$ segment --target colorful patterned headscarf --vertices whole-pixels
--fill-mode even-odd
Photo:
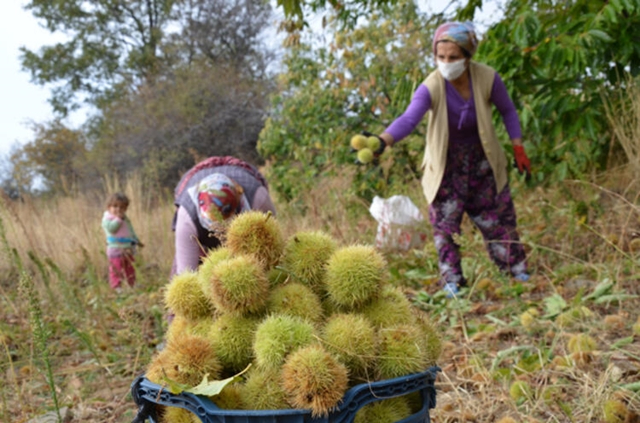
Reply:
[[[219,223],[238,213],[248,210],[250,207],[242,188],[227,176],[220,173],[214,173],[202,179],[199,183],[188,190],[190,198],[196,203],[199,221],[203,228],[210,230],[215,226],[215,222]]]
[[[477,49],[478,42],[473,24],[470,22],[459,22],[453,21],[442,24],[436,29],[433,41],[433,48],[434,56],[436,53],[436,46],[439,41],[448,41],[453,42],[468,53],[470,57],[474,55]]]

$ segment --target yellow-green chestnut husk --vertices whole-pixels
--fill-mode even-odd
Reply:
[[[384,258],[373,246],[363,245],[353,245],[337,249],[331,256],[327,264],[325,279],[329,300],[339,307],[345,310],[352,310],[369,302],[379,294],[384,279],[386,275],[386,262]]]
[[[253,348],[256,363],[262,367],[274,369],[280,367],[286,358],[288,354],[303,346],[307,346],[316,340],[314,327],[311,323],[298,317],[281,314],[271,314],[264,319],[257,327],[254,339]]]
[[[284,246],[284,240],[281,228],[275,217],[270,213],[266,213],[259,211],[247,211],[236,216],[230,224],[227,233],[227,237],[225,246],[230,249],[233,255],[246,254],[253,255],[261,264],[266,271],[270,270],[274,266],[279,262]]]
[[[318,344],[297,349],[287,358],[282,368],[282,377],[283,387],[287,395],[289,403],[295,408],[311,409],[312,417],[319,417],[326,416],[338,405],[345,393],[348,385],[348,370],[340,361]]]

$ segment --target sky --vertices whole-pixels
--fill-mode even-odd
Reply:
[[[23,8],[27,0],[4,0],[0,17],[0,159],[8,156],[13,145],[21,145],[32,140],[33,134],[29,126],[29,122],[44,122],[50,120],[53,116],[48,100],[50,92],[50,87],[37,85],[31,82],[29,73],[21,70],[19,47],[24,46],[32,50],[36,50],[42,46],[64,39],[60,36],[52,33],[40,26],[37,19],[28,11]],[[449,4],[450,0],[427,0],[428,9],[435,11],[440,11]],[[74,128],[77,124],[80,117],[72,118],[70,122],[65,122]],[[486,9],[482,15],[490,15],[490,11]]]
[[[20,53],[19,48],[25,46],[31,49],[35,49],[55,39],[47,30],[39,26],[37,21],[29,11],[24,10],[21,6],[27,2],[20,0],[4,1],[0,15],[0,94],[0,156],[5,156],[9,153],[11,145],[15,143],[21,144],[30,140],[32,133],[28,126],[29,121],[41,122],[52,118],[51,108],[47,102],[49,95],[49,88],[39,86],[30,82],[30,75],[26,72],[22,71],[19,58]]]

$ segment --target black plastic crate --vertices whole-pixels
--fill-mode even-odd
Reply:
[[[142,423],[146,421],[158,423],[156,405],[180,407],[190,411],[200,418],[203,423],[349,423],[353,421],[358,410],[369,403],[408,394],[420,390],[423,405],[421,410],[397,423],[430,423],[429,410],[435,407],[436,403],[435,379],[440,367],[434,366],[423,372],[391,379],[357,385],[347,391],[338,407],[325,418],[312,418],[310,410],[293,409],[279,410],[235,410],[221,409],[207,398],[188,393],[174,395],[157,384],[151,382],[143,376],[138,377],[131,385],[131,395],[140,409],[133,423]]]

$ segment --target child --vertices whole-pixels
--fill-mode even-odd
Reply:
[[[122,280],[125,278],[129,286],[133,286],[136,278],[135,271],[133,266],[135,250],[136,246],[144,247],[140,241],[134,231],[130,221],[125,214],[129,204],[129,200],[126,195],[119,193],[114,193],[109,198],[106,205],[107,209],[104,213],[102,220],[102,226],[106,234],[107,246],[107,256],[109,260],[109,281],[112,288],[119,292]]]

